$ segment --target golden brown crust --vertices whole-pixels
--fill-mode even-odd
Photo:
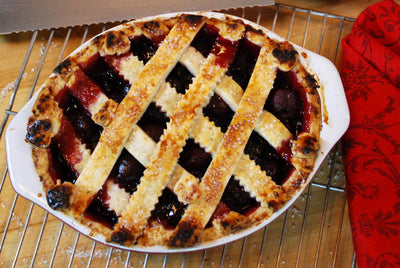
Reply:
[[[32,115],[29,119],[26,140],[33,145],[32,154],[35,167],[45,188],[54,202],[53,208],[62,210],[91,228],[93,234],[99,233],[105,236],[107,241],[124,245],[188,247],[200,242],[213,240],[263,222],[305,186],[305,181],[313,169],[316,155],[318,151],[321,126],[321,110],[318,79],[309,73],[299,60],[300,55],[289,42],[279,42],[267,37],[263,31],[251,27],[240,21],[228,17],[224,20],[196,15],[182,15],[173,18],[134,22],[129,22],[118,28],[110,30],[100,35],[62,62],[45,84],[32,110]],[[48,172],[50,163],[48,148],[53,138],[59,131],[63,112],[54,97],[66,86],[73,87],[87,62],[98,55],[106,58],[132,86],[124,100],[118,104],[100,91],[93,102],[85,108],[94,122],[105,128],[93,153],[82,145],[79,148],[83,160],[73,165],[79,176],[75,183],[54,182]],[[123,202],[116,209],[119,220],[112,229],[82,216],[97,192],[101,189],[123,148],[127,149],[146,169],[134,194],[123,192]],[[226,73],[229,65],[212,53],[206,58],[189,44],[204,24],[215,26],[222,39],[234,43],[244,37],[262,48],[248,86],[245,91]],[[272,87],[278,69],[284,72],[292,71],[305,91],[309,124],[305,131],[295,136],[271,113],[262,109]],[[288,146],[290,163],[294,168],[283,185],[277,185],[243,150],[253,129],[277,150],[283,146]],[[213,217],[225,188],[232,175],[246,191],[259,202],[259,206],[248,216],[232,211]],[[165,186],[169,188],[187,208],[175,230],[167,229],[160,223],[149,218]],[[176,163],[188,138],[192,139],[214,158],[201,181]],[[158,143],[154,141],[136,124],[152,100],[171,119]],[[226,134],[200,111],[207,103],[215,91],[235,113]],[[165,79],[178,61],[195,76],[185,95],[177,93]],[[131,38],[144,35],[158,46],[156,54],[145,64],[130,52]],[[225,53],[217,49],[213,52]]]
[[[113,119],[113,117],[118,105],[114,100],[109,99],[102,104],[98,110],[92,117],[93,121],[102,126],[107,126],[109,122]]]
[[[29,117],[26,141],[38,147],[49,147],[52,137],[58,132],[60,125],[60,120],[62,113],[62,111],[54,99],[54,97],[66,84],[55,76],[51,76],[44,84],[40,95],[36,101],[32,109],[32,116]]]
[[[48,153],[46,149],[34,146],[32,148],[32,156],[34,165],[37,173],[40,179],[43,184],[44,189],[47,189],[53,185],[54,183],[48,171],[49,171],[49,164]]]

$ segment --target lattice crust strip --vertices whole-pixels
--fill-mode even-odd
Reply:
[[[304,185],[304,181],[313,168],[313,162],[317,151],[321,125],[320,102],[315,78],[309,74],[298,58],[298,54],[288,42],[277,42],[265,36],[263,32],[244,25],[241,21],[212,19],[189,15],[163,20],[144,22],[129,22],[117,31],[109,31],[95,38],[85,47],[59,65],[43,87],[28,124],[27,140],[33,144],[33,160],[44,187],[61,199],[53,208],[62,210],[106,236],[109,241],[126,245],[139,244],[148,246],[158,244],[176,247],[191,246],[200,241],[212,240],[266,219]],[[292,72],[305,92],[305,108],[310,123],[296,138],[278,118],[263,108],[273,86],[277,71]],[[290,155],[288,159],[293,169],[282,185],[277,185],[256,162],[243,152],[253,129],[277,151]],[[95,123],[103,127],[99,141],[93,151],[81,142],[65,115],[58,96],[67,88],[72,96],[76,98]],[[101,87],[83,72],[98,55],[131,85],[127,94],[119,104],[106,96]],[[237,43],[244,38],[261,48],[246,90],[242,89],[227,72],[237,51]],[[241,187],[260,203],[251,214],[243,215],[232,210],[214,218],[213,214],[220,209],[220,199],[232,175],[238,180]],[[130,194],[108,177],[124,147],[145,169],[136,190]],[[167,229],[160,223],[148,221],[166,186],[187,207],[175,229]],[[202,179],[197,178],[178,164],[178,159],[189,137],[213,157]],[[155,142],[137,123],[152,101],[168,116],[169,121],[159,141]],[[85,217],[85,212],[93,199],[103,191],[114,192],[105,203],[116,213],[118,220],[112,229]],[[79,175],[74,183],[60,180],[55,181],[48,172],[51,168],[51,157],[48,149],[52,140],[56,140],[60,151],[66,155],[67,161]],[[201,112],[214,94],[218,94],[235,114],[225,133]],[[179,61],[194,77],[185,94],[181,94],[165,80]],[[190,44],[206,23],[210,32],[217,28],[218,36],[209,54],[205,57]],[[130,52],[132,37],[145,36],[157,45],[154,55],[145,63]],[[66,140],[67,133],[72,133],[71,141]],[[82,94],[82,86],[89,92]],[[68,148],[67,144],[74,144],[73,148]]]

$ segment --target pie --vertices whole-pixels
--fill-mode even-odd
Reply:
[[[190,13],[155,17],[125,23],[98,35],[76,50],[61,63],[43,85],[33,108],[27,127],[26,141],[31,144],[33,162],[44,188],[48,204],[53,210],[59,210],[90,228],[92,234],[102,234],[107,242],[127,246],[147,247],[157,245],[168,247],[190,247],[207,241],[211,241],[259,224],[269,218],[286,202],[304,188],[318,152],[322,125],[318,79],[302,61],[306,54],[298,52],[290,42],[272,39],[266,30],[230,16],[212,13]]]

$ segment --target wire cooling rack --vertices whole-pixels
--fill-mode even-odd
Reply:
[[[2,175],[0,183],[0,267],[169,267],[356,267],[355,259],[347,210],[341,149],[339,142],[329,154],[311,184],[291,207],[271,224],[257,232],[240,240],[221,246],[201,251],[182,254],[148,254],[124,251],[103,245],[81,235],[74,230],[40,208],[16,194],[11,187],[5,162],[5,152],[1,161]],[[17,77],[1,90],[3,101],[0,107],[5,109],[0,128],[0,138],[4,141],[4,133],[8,123],[44,81],[56,65],[75,48],[89,38],[115,24],[99,24],[14,34],[10,39],[24,39],[28,45]],[[350,32],[354,19],[295,7],[276,4],[275,6],[251,7],[221,11],[251,20],[271,30],[293,42],[330,59],[339,70],[341,63],[341,39]]]

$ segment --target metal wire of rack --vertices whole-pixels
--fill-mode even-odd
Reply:
[[[275,221],[263,229],[249,236],[226,245],[201,251],[182,254],[147,254],[119,250],[95,242],[77,232],[37,206],[22,198],[12,190],[5,164],[0,183],[0,239],[0,267],[161,267],[274,267],[356,267],[355,258],[348,219],[344,177],[340,144],[337,144],[329,154],[312,182],[297,201]],[[251,7],[222,11],[248,19],[268,28],[289,40],[328,58],[339,68],[341,64],[341,40],[350,30],[355,19],[295,7],[276,4],[275,6]],[[0,136],[2,140],[8,123],[49,74],[52,68],[58,64],[72,49],[92,36],[114,25],[105,24],[36,31],[23,34],[26,40],[30,40],[6,107],[0,127]]]

